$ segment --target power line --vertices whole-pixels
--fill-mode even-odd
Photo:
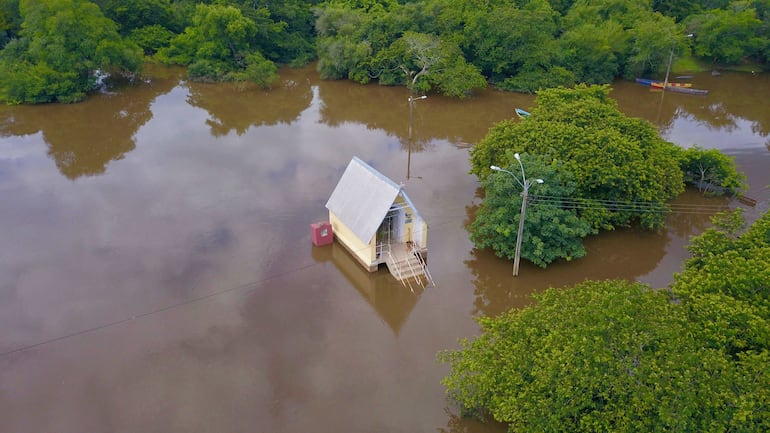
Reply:
[[[668,204],[657,202],[625,201],[577,198],[570,197],[530,194],[532,205],[557,207],[562,208],[568,207],[587,210],[618,210],[638,212],[657,212],[664,213],[670,211],[674,213],[710,213],[726,210],[730,207],[715,205]],[[35,348],[115,326],[206,300],[232,292],[241,291],[249,292],[257,289],[269,281],[285,277],[294,273],[306,270],[323,264],[323,262],[316,262],[307,265],[301,266],[258,280],[227,288],[135,315],[110,322],[104,324],[19,347],[0,353],[0,358]],[[436,230],[459,221],[455,219],[449,219],[429,225],[431,230]],[[444,217],[464,218],[468,215],[440,214]]]
[[[203,301],[222,295],[238,291],[251,292],[261,287],[267,282],[285,277],[289,275],[315,267],[324,264],[324,262],[315,262],[310,264],[297,267],[257,280],[232,287],[219,290],[193,298],[142,313],[67,334],[19,347],[0,353],[0,358],[31,349],[109,328],[129,322]],[[431,226],[435,230],[452,223],[456,223],[456,220],[447,220]],[[360,251],[364,250],[369,247],[364,247]]]
[[[727,205],[720,205],[682,204],[673,203],[632,201],[634,200],[626,201],[599,199],[593,199],[566,197],[559,196],[539,195],[531,194],[532,204],[563,208],[570,208],[584,210],[604,210],[649,213],[679,213],[700,214],[713,213],[730,209]]]

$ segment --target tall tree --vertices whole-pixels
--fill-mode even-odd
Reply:
[[[43,2],[32,0],[20,0],[20,11],[23,21],[20,37],[7,45],[0,54],[0,73],[4,78],[0,84],[0,99],[10,103],[71,102],[82,100],[97,82],[96,71],[131,74],[138,70],[142,62],[141,50],[135,44],[122,40],[113,22],[105,17],[96,4],[83,0],[54,0]]]
[[[200,81],[252,81],[262,86],[268,86],[277,79],[277,67],[263,56],[255,47],[255,39],[258,29],[254,21],[244,17],[239,9],[231,6],[209,5],[201,4],[197,6],[192,26],[188,27],[184,32],[172,40],[170,47],[159,50],[158,57],[169,63],[189,65],[188,73],[192,79]]]
[[[730,11],[715,9],[705,13],[688,17],[683,23],[695,34],[694,43],[694,52],[698,56],[710,59],[714,63],[729,64],[736,64],[747,57],[759,55],[766,45],[768,40],[767,36],[757,33],[761,28],[762,22],[757,18],[755,9],[745,7]]]
[[[443,94],[461,98],[467,96],[472,89],[486,87],[486,81],[476,67],[467,63],[457,45],[429,34],[410,32],[405,32],[402,37],[397,40],[388,48],[379,52],[372,63],[381,72],[381,82],[389,76],[403,83],[412,91],[427,92],[434,88],[440,90]],[[398,71],[402,77],[394,76],[394,71]]]

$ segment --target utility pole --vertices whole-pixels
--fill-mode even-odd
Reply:
[[[409,180],[411,176],[410,170],[411,168],[412,139],[413,114],[413,110],[414,102],[416,100],[426,99],[427,98],[426,94],[418,97],[409,96],[408,100],[409,102],[409,114],[408,137],[408,150],[407,173],[407,180]]]
[[[664,93],[668,85],[669,80],[669,76],[672,64],[674,52],[676,44],[676,39],[673,40],[670,52],[665,79],[664,82],[663,89]],[[691,38],[695,35],[691,33],[691,34],[686,35],[687,38]]]

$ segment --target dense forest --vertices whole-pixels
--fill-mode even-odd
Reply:
[[[690,56],[702,63],[721,67],[748,64],[766,68],[770,58],[770,0],[402,0],[240,0],[193,1],[189,0],[0,0],[0,99],[8,104],[81,101],[105,76],[135,76],[146,60],[187,66],[191,80],[252,82],[268,88],[277,78],[277,67],[316,63],[322,78],[406,86],[415,92],[435,92],[462,98],[489,84],[504,90],[527,92],[562,85],[610,83],[613,79],[662,74],[671,55]]]

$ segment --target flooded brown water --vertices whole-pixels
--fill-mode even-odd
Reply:
[[[666,286],[686,256],[686,239],[708,227],[708,216],[717,205],[739,206],[733,201],[706,199],[691,190],[677,201],[700,211],[672,214],[668,229],[659,234],[625,229],[588,239],[588,258],[540,269],[524,261],[518,278],[511,277],[512,263],[473,248],[465,228],[479,203],[477,180],[468,174],[468,150],[497,121],[512,117],[514,107],[531,108],[535,97],[487,91],[463,102],[434,96],[415,102],[410,128],[406,89],[321,81],[311,69],[283,71],[283,83],[271,92],[183,82],[180,70],[158,70],[151,81],[94,96],[82,104],[0,108],[0,344],[0,430],[4,432],[173,432],[500,432],[506,427],[460,419],[439,382],[448,369],[435,361],[436,352],[478,332],[474,318],[529,304],[531,293],[591,279],[622,278]],[[707,97],[657,93],[633,83],[616,83],[613,93],[625,113],[650,120],[674,143],[720,149],[735,157],[751,183],[748,195],[759,202],[746,213],[752,219],[768,208],[770,168],[770,75],[726,74],[716,77],[706,74],[694,76],[695,87],[711,90]],[[404,187],[429,224],[429,265],[438,287],[412,293],[384,272],[366,274],[340,246],[312,247],[308,224],[327,219],[324,204],[352,155],[360,157]]]

